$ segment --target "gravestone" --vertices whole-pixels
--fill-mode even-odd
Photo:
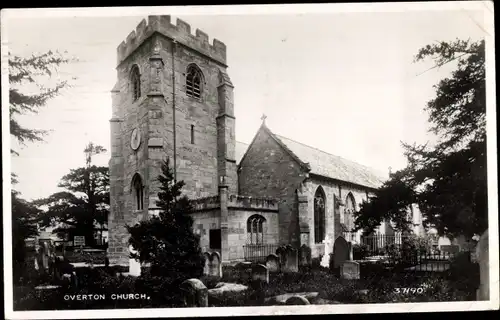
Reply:
[[[240,278],[240,281],[245,282],[249,281],[251,278],[252,269],[251,268],[252,263],[250,262],[240,262],[235,265],[235,267],[238,277],[239,280]]]
[[[133,258],[130,258],[129,261],[129,275],[132,276],[137,277],[141,275],[141,266],[140,262]],[[129,252],[133,254],[137,254],[138,250],[137,252],[130,244],[129,248]]]
[[[279,260],[279,264],[282,266],[284,266],[286,262],[286,246],[280,246],[276,251],[276,255],[278,256]]]
[[[478,260],[480,272],[480,284],[478,289],[476,293],[478,301],[485,301],[489,300],[489,266],[489,234],[487,229],[480,238],[476,248],[476,255]]]
[[[349,260],[349,249],[347,241],[342,237],[338,237],[335,241],[333,251],[333,268],[337,268],[341,267],[344,262]]]
[[[222,277],[222,265],[220,257],[220,254],[217,252],[214,252],[210,253],[205,253],[204,256],[205,258],[204,275],[214,276],[218,277]]]
[[[49,269],[49,246],[47,241],[43,241],[41,245],[42,267],[44,271]]]
[[[287,246],[285,250],[285,263],[282,268],[284,272],[298,272],[298,253],[297,249],[296,249],[291,246]]]
[[[77,278],[76,272],[73,271],[71,274],[71,286],[74,288],[78,288],[78,276]]]
[[[188,279],[183,282],[180,287],[182,295],[184,306],[189,307],[208,307],[208,289],[200,280],[196,279]]]
[[[269,271],[266,266],[259,264],[252,266],[252,280],[257,281],[255,280],[261,281],[267,283],[269,283]]]
[[[311,258],[311,247],[310,249],[307,245],[303,244],[300,248],[300,255],[299,253],[300,259],[300,266],[304,267],[308,267],[311,266],[312,259]]]
[[[342,279],[355,280],[359,280],[360,278],[360,267],[359,263],[352,261],[345,261],[341,266],[341,270],[340,274]]]
[[[210,273],[210,263],[211,257],[210,253],[206,252],[203,255],[205,260],[203,272],[203,275],[209,275]]]
[[[348,242],[348,260],[350,261],[354,260],[353,257],[353,244],[352,242]]]
[[[310,305],[310,303],[305,297],[301,296],[293,296],[287,299],[285,304],[288,305]]]
[[[273,273],[275,272],[279,272],[280,270],[279,257],[275,254],[270,254],[266,259],[266,266],[269,272]]]
[[[324,246],[324,252],[320,265],[325,268],[329,268],[330,261],[330,255],[332,251],[332,241],[330,237],[331,236],[327,236],[325,240],[323,240]]]

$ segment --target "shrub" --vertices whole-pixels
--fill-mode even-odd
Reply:
[[[184,185],[183,181],[175,182],[168,159],[162,164],[162,174],[157,178],[161,185],[157,205],[160,209],[160,214],[133,226],[126,226],[130,234],[129,244],[139,253],[130,255],[131,257],[150,264],[150,274],[153,278],[157,277],[162,278],[161,285],[168,283],[174,288],[179,286],[181,282],[187,279],[201,277],[204,265],[204,260],[199,243],[199,236],[194,234],[192,227],[193,219],[188,213],[193,209],[190,202],[186,196],[181,196],[181,190]],[[170,294],[170,290],[163,291],[164,295]]]
[[[363,244],[357,244],[353,245],[353,259],[356,260],[361,260],[365,258],[368,254],[369,250],[367,245]]]

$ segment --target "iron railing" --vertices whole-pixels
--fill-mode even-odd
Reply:
[[[244,260],[248,261],[260,263],[265,263],[267,257],[271,254],[275,254],[280,245],[278,244],[248,244],[243,246],[244,252]]]
[[[369,253],[375,254],[379,254],[386,250],[387,248],[391,247],[395,247],[397,248],[402,246],[404,242],[408,237],[400,234],[391,235],[379,234],[367,236],[360,236],[360,244],[364,246]]]

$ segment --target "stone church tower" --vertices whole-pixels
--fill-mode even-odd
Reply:
[[[111,190],[110,194],[109,241],[108,255],[111,264],[128,264],[128,234],[125,227],[147,218],[155,212],[158,188],[157,178],[160,173],[161,162],[168,158],[178,180],[185,181],[184,192],[192,199],[218,196],[221,189],[226,193],[237,194],[237,172],[235,156],[235,121],[233,107],[233,86],[226,72],[226,46],[215,38],[210,45],[207,34],[199,30],[192,36],[190,25],[180,20],[173,26],[170,16],[151,16],[139,24],[117,48],[117,81],[112,91],[110,182]]]

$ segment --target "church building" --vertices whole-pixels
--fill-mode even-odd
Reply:
[[[245,260],[248,248],[272,248],[281,244],[308,245],[314,258],[323,255],[325,240],[333,241],[340,235],[353,242],[359,241],[359,235],[348,232],[353,225],[353,213],[385,180],[367,167],[275,134],[264,121],[249,146],[236,141],[233,92],[234,86],[228,74],[226,46],[215,38],[210,44],[208,35],[197,29],[193,35],[189,24],[179,19],[172,25],[170,16],[149,16],[147,20],[143,20],[117,48],[117,81],[112,91],[110,182],[110,215],[108,219],[109,239],[108,257],[111,264],[128,264],[128,234],[125,227],[146,219],[157,212],[156,202],[159,189],[156,179],[161,172],[161,162],[169,157],[177,180],[185,182],[184,193],[192,200],[195,210],[189,213],[194,219],[193,230],[200,235],[200,245],[204,251],[219,251],[223,262]],[[379,227],[381,234],[388,229],[385,223]]]

